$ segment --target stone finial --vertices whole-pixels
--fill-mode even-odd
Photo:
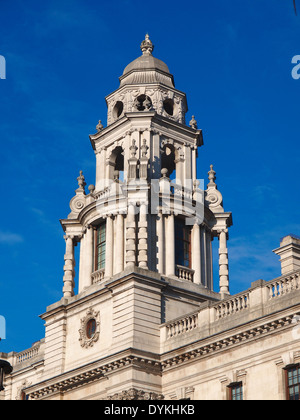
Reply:
[[[88,190],[89,190],[91,194],[95,191],[95,187],[92,183],[90,186],[89,184]]]
[[[79,190],[80,191],[84,191],[85,189],[86,184],[85,179],[84,175],[83,177],[83,173],[84,172],[80,171],[80,174],[78,178],[77,177],[78,185],[79,187],[77,191]]]
[[[154,46],[149,38],[149,36],[150,35],[146,34],[144,42],[143,40],[140,47],[143,53],[143,55],[151,55],[154,48]]]
[[[103,126],[100,119],[96,127],[97,131],[98,132],[100,132],[103,128]]]
[[[216,179],[216,173],[213,169],[213,165],[210,165],[210,171],[208,173],[209,184],[214,184],[215,186],[215,182],[214,182]]]
[[[192,118],[190,122],[189,123],[190,127],[194,129],[197,129],[197,121],[195,119],[194,115],[192,115]]]
[[[163,178],[167,178],[168,170],[167,168],[163,168],[162,170],[161,168],[161,173]]]

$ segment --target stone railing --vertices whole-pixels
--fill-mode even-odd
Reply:
[[[180,186],[182,185],[171,182],[170,185],[170,190],[173,195],[174,193],[174,196],[177,196],[186,200],[190,200],[190,202],[193,198],[193,190],[184,186]]]
[[[221,302],[218,304],[214,306],[215,310],[215,319],[217,320],[231,315],[241,311],[247,309],[249,305],[249,292],[245,292],[247,293],[242,293],[235,296],[231,298]]]
[[[300,290],[300,273],[298,272],[299,273],[294,273],[291,275],[276,279],[267,283],[266,286],[268,291],[268,295],[269,299],[272,299],[280,297],[296,290]]]
[[[92,284],[98,283],[102,281],[104,279],[105,273],[105,269],[103,268],[96,271],[91,274],[92,282]]]
[[[17,364],[22,363],[37,356],[39,352],[39,348],[40,346],[38,345],[26,350],[21,352],[16,355],[16,362]]]
[[[34,363],[34,362],[43,358],[45,341],[44,339],[41,340],[33,344],[31,348],[22,351],[18,353],[12,353],[13,357],[12,363],[14,367],[28,362]]]
[[[262,314],[273,313],[274,309],[274,304],[278,302],[279,305],[291,305],[291,301],[294,297],[299,303],[300,291],[300,270],[289,275],[283,276],[267,282],[263,280],[256,281],[251,284],[251,288],[246,291],[227,298],[217,303],[210,302],[202,303],[203,307],[196,312],[171,321],[162,326],[162,340],[168,340],[180,336],[187,335],[187,333],[197,330],[200,332],[206,330],[217,331],[219,323],[223,323],[229,321],[237,324],[246,320],[254,319]],[[287,302],[282,301],[284,296],[288,298]]]
[[[193,282],[194,272],[194,270],[180,265],[176,265],[176,274],[179,279],[188,281]]]
[[[166,325],[167,333],[167,339],[186,333],[197,328],[198,322],[198,312],[193,314],[185,316],[184,318],[181,318],[170,323]]]

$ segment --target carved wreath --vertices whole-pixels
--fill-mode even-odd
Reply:
[[[94,311],[91,307],[87,312],[85,317],[81,319],[81,327],[79,331],[80,336],[79,339],[81,346],[86,348],[91,347],[98,341],[100,334],[100,320],[99,311]]]

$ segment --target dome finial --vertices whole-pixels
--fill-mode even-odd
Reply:
[[[145,38],[144,42],[143,40],[140,47],[143,53],[143,55],[151,55],[154,48],[154,46],[151,41],[149,37],[149,36],[148,32],[145,37]]]

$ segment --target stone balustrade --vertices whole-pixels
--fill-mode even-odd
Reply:
[[[96,271],[91,274],[92,282],[92,284],[95,284],[100,282],[104,279],[105,275],[105,269],[103,268]]]
[[[180,280],[184,280],[188,281],[193,282],[194,272],[194,270],[180,265],[176,265],[176,275]]]
[[[266,285],[268,292],[269,299],[272,299],[277,298],[294,291],[295,290],[299,290],[300,288],[300,276],[299,272],[291,275],[290,275],[276,279],[270,282]]]
[[[31,365],[42,360],[44,356],[45,340],[43,339],[36,342],[30,348],[17,353],[18,352],[11,352],[6,355],[5,359],[12,365],[15,371],[16,371],[29,364]],[[1,358],[4,354],[3,352]]]
[[[34,346],[17,354],[16,357],[16,364],[22,363],[36,357],[39,353],[40,346],[38,345],[34,345]]]
[[[198,322],[198,313],[193,313],[195,314],[188,315],[183,318],[174,321],[166,325],[167,333],[167,337],[168,339],[188,332],[197,328]]]
[[[256,281],[251,284],[251,288],[246,291],[227,298],[222,300],[217,303],[211,302],[205,302],[197,312],[173,320],[162,325],[161,330],[162,345],[164,340],[176,339],[185,336],[188,341],[188,334],[197,332],[198,338],[206,333],[212,334],[224,328],[224,323],[231,323],[231,327],[256,319],[261,315],[269,313],[272,314],[274,310],[274,305],[279,304],[282,308],[289,307],[292,303],[293,298],[299,296],[300,290],[300,270],[289,275],[283,276],[267,282],[263,280]]]
[[[223,301],[217,305],[214,306],[215,310],[215,319],[217,320],[231,315],[241,311],[247,309],[249,305],[249,293],[247,292],[236,295],[230,299],[225,299],[227,300]]]

